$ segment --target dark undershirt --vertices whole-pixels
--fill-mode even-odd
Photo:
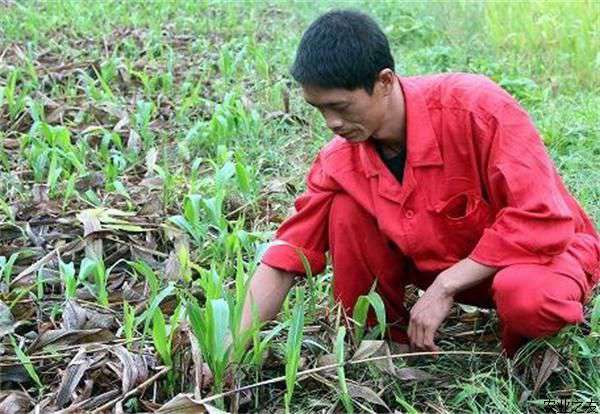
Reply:
[[[383,150],[379,143],[375,142],[375,147],[377,151],[384,163],[387,167],[397,179],[399,183],[402,183],[403,175],[406,159],[406,153],[405,148],[398,154],[391,158],[386,158],[383,152]]]

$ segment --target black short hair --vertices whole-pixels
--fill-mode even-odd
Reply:
[[[382,70],[388,68],[394,71],[394,60],[391,54],[388,39],[375,21],[366,14],[353,10],[335,10],[322,15],[310,25],[303,35],[290,73],[296,81],[303,85],[318,86],[324,88],[342,88],[352,90],[362,87],[371,95],[377,75]]]

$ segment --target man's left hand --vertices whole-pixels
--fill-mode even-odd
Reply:
[[[434,336],[437,330],[448,315],[453,304],[455,294],[478,284],[495,274],[498,269],[474,261],[469,258],[466,258],[440,273],[434,281],[411,309],[409,325],[407,333],[409,337],[411,350],[425,350],[439,352],[439,348],[434,344]]]
[[[431,351],[438,352],[439,348],[434,344],[434,336],[437,330],[448,315],[454,302],[454,297],[437,284],[433,282],[415,304],[410,311],[410,320],[407,334],[409,336],[411,352],[418,351]]]

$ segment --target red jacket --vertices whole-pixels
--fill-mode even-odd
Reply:
[[[313,274],[321,272],[326,264],[325,253],[328,249],[328,216],[333,196],[345,191],[377,219],[380,228],[421,271],[441,271],[466,257],[488,266],[501,267],[519,263],[543,264],[562,251],[577,231],[599,237],[593,223],[563,184],[528,113],[504,90],[485,76],[459,73],[399,78],[405,98],[407,129],[407,159],[402,185],[398,182],[379,157],[371,140],[352,144],[337,135],[319,151],[307,176],[307,190],[295,200],[296,213],[284,221],[276,232],[276,239],[262,257],[263,264],[297,273],[306,273],[296,249],[300,248],[308,260]]]

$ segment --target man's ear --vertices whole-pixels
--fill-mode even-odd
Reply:
[[[375,87],[380,88],[380,92],[382,96],[387,96],[391,94],[393,89],[393,85],[395,78],[395,73],[391,69],[388,68],[381,70],[377,76]]]

